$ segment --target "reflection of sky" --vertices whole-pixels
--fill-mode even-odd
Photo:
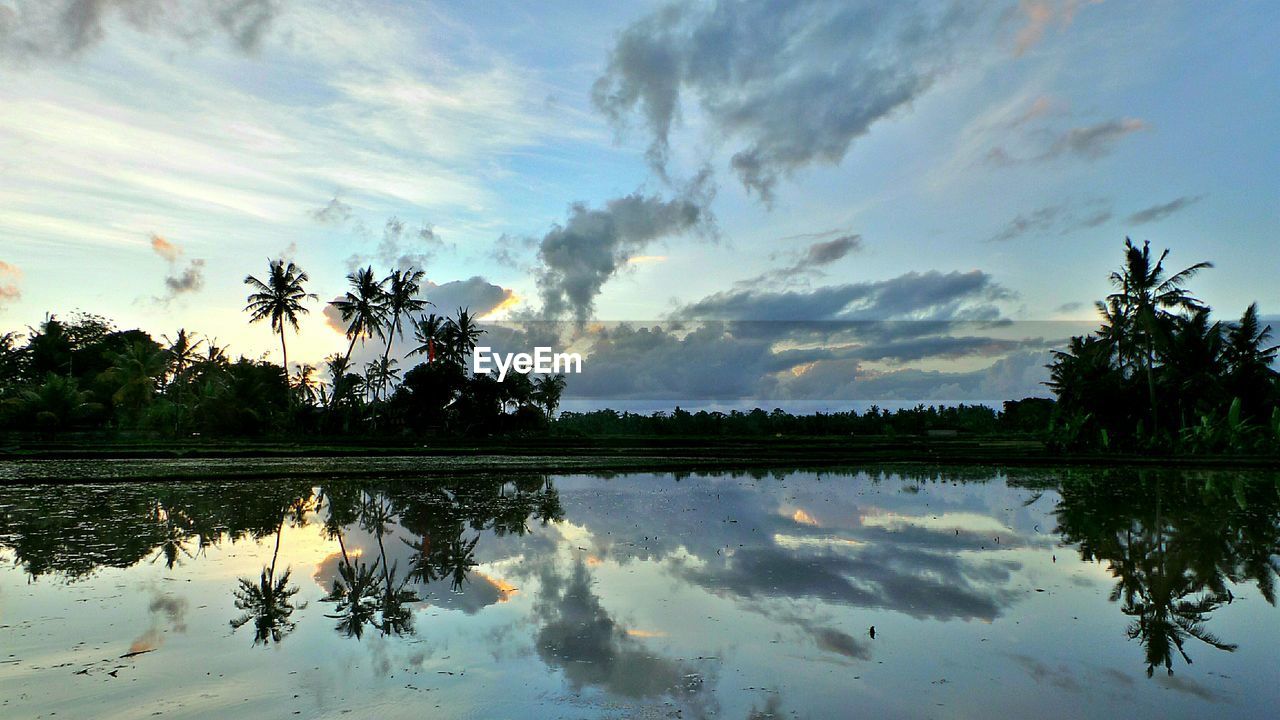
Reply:
[[[798,473],[766,478],[641,475],[602,480],[581,476],[557,477],[566,521],[516,537],[480,533],[474,573],[458,592],[443,581],[420,586],[414,637],[385,638],[370,630],[360,641],[339,637],[322,597],[333,576],[339,546],[314,525],[283,530],[279,566],[291,568],[298,587],[297,629],[278,646],[252,648],[249,627],[231,633],[233,582],[270,561],[275,538],[217,546],[169,571],[162,561],[106,570],[72,584],[47,576],[33,583],[12,566],[0,574],[0,655],[0,716],[131,717],[157,712],[202,717],[344,716],[422,717],[616,717],[654,709],[695,717],[746,717],[754,710],[810,717],[843,717],[851,711],[886,717],[1076,717],[1080,716],[1205,717],[1223,702],[1252,717],[1280,697],[1267,674],[1280,633],[1272,611],[1251,587],[1235,587],[1237,601],[1212,615],[1213,632],[1242,646],[1233,654],[1189,646],[1195,664],[1148,681],[1139,645],[1124,638],[1126,619],[1106,596],[1112,582],[1099,564],[1084,564],[1052,535],[1054,494],[1039,497],[1001,481],[957,485],[855,475]],[[383,540],[389,561],[404,570],[412,556],[408,534],[394,524]],[[344,535],[348,552],[371,562],[379,553],[376,538],[353,527]],[[120,660],[131,647],[152,652]]]

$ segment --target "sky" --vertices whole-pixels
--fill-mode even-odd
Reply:
[[[1047,350],[1089,322],[1127,235],[1170,250],[1172,267],[1211,261],[1192,289],[1226,319],[1257,301],[1264,315],[1280,313],[1280,142],[1280,54],[1273,45],[1280,4],[1055,0],[950,4],[934,2],[478,3],[309,0],[0,0],[0,330],[24,331],[51,312],[91,311],[160,336],[187,327],[251,357],[278,358],[278,341],[266,325],[246,325],[243,279],[279,256],[300,264],[319,298],[290,344],[290,360],[317,363],[346,344],[324,302],[346,291],[346,275],[359,266],[423,268],[427,297],[445,312],[466,305],[491,320],[563,321],[596,359],[569,394],[600,399],[983,400],[1041,393]]]

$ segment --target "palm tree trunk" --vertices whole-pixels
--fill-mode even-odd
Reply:
[[[288,369],[287,348],[284,328],[282,327],[280,333],[281,337],[283,366],[287,397],[289,406],[292,407],[294,400],[292,390],[290,386],[290,377]]]
[[[383,357],[383,368],[387,366],[389,355],[396,333],[399,332],[400,322],[398,314],[394,319],[388,335]],[[384,376],[381,381],[382,389],[385,394],[387,378]]]
[[[1157,403],[1153,372],[1154,353],[1150,339],[1148,338],[1146,358],[1146,376],[1149,393],[1149,398],[1151,410],[1152,426],[1153,437],[1158,431],[1158,422]]]

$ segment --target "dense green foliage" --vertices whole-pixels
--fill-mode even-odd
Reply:
[[[1104,324],[1091,336],[1072,338],[1067,349],[1055,352],[1049,384],[1059,399],[1053,430],[1054,441],[1067,448],[1176,450],[1182,452],[1246,452],[1280,448],[1280,378],[1274,368],[1278,347],[1268,346],[1271,327],[1260,324],[1256,305],[1251,305],[1237,323],[1210,321],[1210,310],[1185,288],[1186,282],[1209,263],[1200,263],[1170,275],[1163,266],[1168,250],[1155,259],[1147,243],[1139,247],[1126,239],[1124,266],[1110,277],[1117,291],[1096,304]]]
[[[392,436],[436,432],[482,434],[542,428],[556,409],[565,385],[563,375],[533,377],[515,373],[500,384],[493,377],[468,374],[465,362],[483,332],[466,308],[447,318],[432,314],[411,317],[429,304],[418,297],[422,271],[399,269],[381,281],[366,267],[348,276],[352,290],[334,304],[348,325],[345,352],[327,357],[323,380],[314,366],[302,365],[288,378],[280,365],[244,357],[231,361],[224,346],[183,329],[158,341],[141,330],[118,331],[103,317],[79,313],[67,321],[51,315],[23,338],[13,332],[0,337],[0,430],[44,437],[67,437],[69,433],[87,432],[187,438],[197,435],[238,437],[339,435]],[[296,264],[271,261],[264,281],[250,275],[244,281],[251,289],[245,309],[251,323],[266,321],[280,337],[282,358],[287,361],[287,330],[298,328],[298,316],[307,312],[302,302],[315,297],[304,289],[309,277]],[[408,354],[424,361],[402,372],[391,347],[404,333],[408,322],[419,345]],[[350,365],[355,345],[375,338],[385,343],[379,356],[359,371]]]

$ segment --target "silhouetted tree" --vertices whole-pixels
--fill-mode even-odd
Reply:
[[[250,313],[250,324],[269,319],[273,331],[279,333],[281,339],[283,376],[287,379],[289,374],[285,333],[286,324],[295,330],[299,329],[298,316],[310,312],[302,303],[308,299],[316,300],[316,295],[305,292],[305,284],[310,278],[292,262],[285,264],[284,259],[269,260],[269,271],[265,282],[251,275],[245,277],[244,282],[256,291],[247,296],[246,312]]]

